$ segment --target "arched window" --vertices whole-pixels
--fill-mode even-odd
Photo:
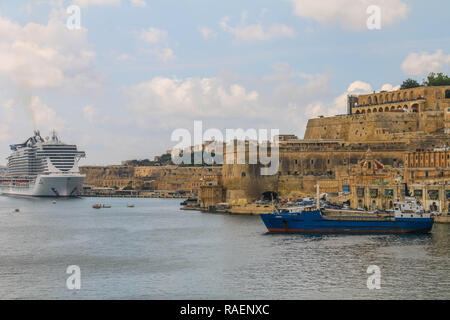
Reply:
[[[365,114],[365,110],[363,110],[362,109],[361,114]]]
[[[446,90],[445,93],[445,99],[450,99],[450,90]]]
[[[360,114],[360,111],[358,110],[357,109],[356,114]]]
[[[391,111],[394,111],[395,110],[395,106],[392,106],[391,109]]]
[[[383,112],[383,108],[381,106],[378,111],[379,112]]]
[[[368,99],[369,104],[372,104],[372,99],[370,96]]]
[[[375,109],[374,107],[373,112],[376,113],[377,111],[376,107]]]
[[[371,113],[371,109],[368,109],[367,113]]]
[[[385,112],[389,112],[389,107],[385,107]]]
[[[374,104],[378,104],[378,99],[375,95],[374,100]]]

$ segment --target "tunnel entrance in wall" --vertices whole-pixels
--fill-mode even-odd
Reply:
[[[267,191],[262,194],[264,202],[265,201],[273,201],[271,200],[277,201],[278,199],[278,194],[275,192],[271,191]]]

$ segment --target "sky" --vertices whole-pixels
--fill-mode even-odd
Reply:
[[[45,138],[55,129],[64,142],[77,144],[87,155],[79,165],[97,165],[118,164],[127,159],[152,159],[177,145],[171,138],[175,130],[184,128],[192,132],[196,121],[202,121],[203,129],[217,128],[225,135],[226,129],[277,129],[283,134],[293,133],[302,139],[308,119],[322,115],[329,116],[346,113],[346,94],[360,94],[383,90],[394,90],[408,77],[421,82],[429,72],[450,73],[450,2],[445,0],[260,0],[256,1],[158,0],[56,0],[14,1],[0,0],[0,165],[6,164],[10,144],[24,142],[37,128]],[[79,9],[79,20],[69,8],[74,5]]]

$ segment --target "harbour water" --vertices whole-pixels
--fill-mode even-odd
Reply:
[[[0,299],[450,299],[450,225],[436,224],[429,235],[314,235],[269,235],[259,217],[221,215],[179,210],[180,199],[144,199],[100,198],[58,199],[54,205],[51,199],[31,198],[17,198],[0,196]],[[71,265],[78,265],[81,271],[81,290],[69,290],[66,285],[66,268]],[[367,285],[367,267],[377,265],[381,271],[381,289],[368,290]],[[112,208],[92,209],[94,203],[110,204]],[[133,203],[135,208],[127,208],[127,203]]]

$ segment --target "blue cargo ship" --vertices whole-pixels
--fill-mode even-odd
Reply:
[[[271,214],[262,214],[261,217],[269,232],[272,233],[348,233],[371,234],[400,233],[427,233],[431,231],[434,221],[430,214],[425,212],[421,203],[413,198],[406,198],[405,202],[395,202],[392,215],[383,215],[370,214],[363,212],[356,214],[342,215],[323,215],[323,211],[316,206],[307,206],[277,210]]]

